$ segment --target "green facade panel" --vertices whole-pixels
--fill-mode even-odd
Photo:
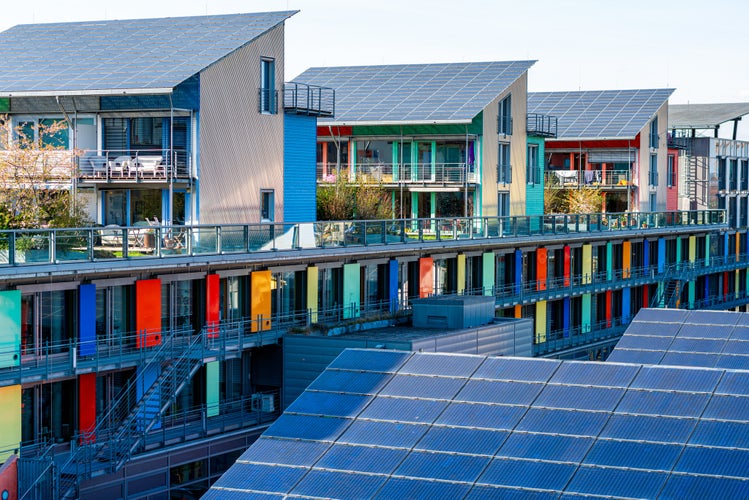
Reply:
[[[606,243],[606,272],[607,280],[611,281],[613,278],[613,247],[610,241]]]
[[[0,98],[0,112],[2,113],[6,113],[10,112],[10,102],[9,98]]]
[[[544,215],[544,165],[543,165],[545,154],[543,138],[528,136],[527,141],[528,145],[533,145],[537,146],[538,150],[536,165],[532,167],[536,169],[538,177],[537,178],[538,182],[526,185],[526,215]]]
[[[583,332],[587,332],[591,331],[591,323],[592,325],[591,316],[591,294],[583,294],[582,297],[581,306],[582,311],[581,318],[581,326]]]
[[[20,366],[21,317],[21,292],[18,290],[0,291],[0,368]]]
[[[343,315],[344,319],[354,318],[359,316],[360,306],[360,265],[357,263],[343,265],[343,302],[344,306]]]
[[[482,286],[484,295],[492,296],[494,294],[495,276],[495,254],[492,252],[483,253],[482,260]]]
[[[205,363],[206,373],[206,402],[207,416],[210,417],[219,415],[219,401],[220,397],[219,376],[219,361]]]

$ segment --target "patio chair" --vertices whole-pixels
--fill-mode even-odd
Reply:
[[[129,156],[120,156],[108,162],[110,174],[115,174],[116,172],[120,176],[125,176],[127,173],[128,177],[130,173],[130,168],[132,164],[132,158]]]
[[[157,173],[164,174],[164,166],[162,165],[163,157],[156,155],[154,156],[138,156],[136,159],[137,162],[136,167],[137,172],[142,175],[147,174],[151,175],[152,177],[156,177]]]

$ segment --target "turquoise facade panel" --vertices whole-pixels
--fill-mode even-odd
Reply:
[[[315,117],[306,115],[286,114],[284,118],[284,181],[283,204],[283,220],[289,222],[310,222],[316,220],[316,147],[317,133],[316,126],[317,122]]]
[[[606,244],[606,272],[607,280],[611,281],[613,278],[613,249],[612,244],[609,240]]]
[[[206,373],[206,409],[208,417],[219,415],[219,400],[220,396],[219,375],[219,362],[216,361],[205,363]]]
[[[544,215],[544,159],[545,155],[544,146],[545,142],[543,138],[530,136],[527,139],[527,145],[537,147],[536,165],[528,167],[535,168],[537,175],[537,182],[526,184],[526,215]],[[537,223],[537,220],[532,220],[531,223]],[[530,229],[538,229],[533,227]]]
[[[343,306],[344,304],[343,315],[344,319],[354,318],[359,316],[361,296],[360,298],[360,266],[356,263],[343,265]]]
[[[18,290],[0,291],[0,368],[19,366],[20,360],[21,326],[21,292]]]
[[[482,266],[482,280],[483,294],[490,296],[494,295],[495,275],[495,254],[492,252],[483,253]]]

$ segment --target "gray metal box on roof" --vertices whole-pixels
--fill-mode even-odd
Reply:
[[[490,323],[494,319],[495,307],[495,299],[491,296],[478,296],[465,295],[461,296],[447,296],[417,299],[412,302],[413,316],[413,325],[417,328],[447,328],[451,329],[470,328]]]

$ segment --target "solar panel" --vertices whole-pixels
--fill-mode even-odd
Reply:
[[[372,396],[366,395],[343,394],[323,392],[305,391],[288,407],[287,411],[294,413],[314,414],[334,416],[344,416],[355,415],[371,401]]]
[[[746,420],[749,415],[749,397],[745,396],[721,395],[715,395],[710,400],[703,414],[703,418],[712,418],[724,420]]]
[[[585,386],[601,385],[609,387],[627,387],[631,382],[638,370],[637,366],[609,363],[571,362],[562,364],[548,383],[587,385]]]
[[[330,363],[329,368],[334,368],[346,370],[354,370],[380,372],[388,372],[392,373],[398,370],[405,360],[407,360],[412,354],[408,352],[387,350],[381,355],[374,356],[372,351],[357,349],[346,349]]]
[[[19,25],[0,33],[0,50],[3,54],[3,71],[0,75],[0,92],[17,94],[29,92],[92,92],[114,90],[172,88],[281,23],[296,12],[290,11],[247,14],[168,18]]]
[[[323,418],[314,416],[298,415],[288,413],[284,413],[279,417],[263,435],[270,437],[291,438],[325,440],[333,441],[341,434],[352,421],[351,419],[329,417]]]
[[[560,365],[560,361],[536,359],[531,360],[524,358],[490,358],[486,359],[476,371],[472,378],[480,378],[498,380],[520,381],[533,382],[546,382]]]
[[[608,414],[600,412],[587,412],[564,410],[554,410],[538,408],[531,408],[517,426],[517,430],[532,432],[546,432],[553,429],[554,433],[585,436],[597,435],[607,420]]]
[[[378,447],[347,445],[333,445],[324,456],[314,466],[318,468],[357,471],[369,473],[390,474],[402,461],[408,450]]]
[[[251,447],[242,454],[238,460],[248,462],[253,461],[286,465],[305,466],[310,466],[329,448],[330,444],[323,442],[282,439],[278,439],[261,436]]]
[[[236,489],[250,489],[263,492],[286,493],[308,472],[307,468],[262,464],[252,464],[237,462],[218,479],[214,486],[221,487],[228,487]]]
[[[590,387],[551,385],[547,385],[533,403],[534,407],[539,407],[586,410],[603,410],[610,411],[614,409],[624,393],[624,389],[618,388]]]
[[[558,117],[558,137],[563,139],[568,138],[633,138],[640,132],[667,101],[674,89],[651,89],[644,90],[579,91],[575,92],[537,92],[528,94],[528,112],[551,115]]]
[[[662,486],[668,477],[666,473],[647,471],[640,471],[629,469],[597,468],[586,467],[582,466],[575,474],[565,491],[594,495],[604,495],[612,497],[637,498],[656,498]]]
[[[520,458],[527,459],[567,462],[581,462],[594,440],[590,437],[578,437],[548,434],[538,434],[514,432],[507,440],[497,454],[498,457]]]
[[[476,455],[493,455],[508,436],[508,432],[491,430],[460,427],[452,427],[432,426],[416,445],[416,449],[461,453],[466,453]]]
[[[311,470],[294,488],[291,493],[295,495],[312,495],[330,498],[341,498],[342,493],[348,498],[371,498],[387,477],[343,472],[316,470]]]
[[[463,498],[470,488],[470,485],[466,484],[439,482],[427,480],[420,480],[408,478],[390,478],[377,494],[377,499],[391,499],[395,500],[412,499],[441,498]]]
[[[749,477],[749,450],[745,449],[711,448],[701,447],[687,446],[682,453],[681,457],[674,470],[680,472],[695,474],[702,474],[719,475],[741,477],[745,478]]]
[[[249,500],[280,499],[287,498],[285,494],[275,494],[263,492],[251,492],[239,490],[239,491],[216,488],[212,488],[201,497],[201,499],[216,500]]]
[[[525,412],[526,408],[522,406],[496,405],[490,405],[466,403],[451,403],[439,417],[435,423],[445,425],[467,426],[500,430],[512,430]]]
[[[672,474],[669,480],[666,484],[662,492],[661,498],[683,498],[686,492],[690,498],[719,498],[723,499],[734,498],[749,498],[749,482],[744,479],[740,479],[720,477]]]
[[[410,358],[402,367],[398,372],[402,374],[414,374],[433,375],[438,374],[442,376],[463,377],[469,377],[483,361],[483,359],[472,356],[453,355],[440,353],[429,353],[428,355],[418,356]]]
[[[678,352],[666,352],[658,364],[676,366],[709,367],[715,367],[718,363],[720,356],[717,354]],[[639,362],[645,362],[645,360],[640,359]]]
[[[397,422],[388,422],[356,420],[339,439],[339,443],[386,446],[409,448],[413,447],[421,437],[428,429],[427,425],[408,424]]]
[[[329,370],[325,371],[314,381],[310,384],[309,389],[315,390],[341,392],[363,394],[377,394],[383,386],[389,382],[391,376],[387,374],[372,372],[351,371],[341,370]]]
[[[645,441],[653,441],[665,443],[685,443],[695,425],[694,419],[680,418],[669,418],[661,416],[625,415],[614,413],[609,419],[599,437]]]
[[[749,423],[745,421],[739,422],[728,422],[709,420],[701,420],[697,425],[692,436],[690,438],[689,443],[697,445],[745,448],[749,448]]]
[[[435,399],[452,399],[466,382],[466,379],[458,378],[435,377],[408,375],[402,375],[394,375],[388,384],[380,393],[380,395],[385,395],[407,397],[415,397]]]
[[[484,469],[491,458],[486,456],[464,455],[415,451],[409,454],[394,474],[397,475],[439,480],[462,481],[473,482]]]
[[[695,392],[713,392],[721,375],[721,371],[713,370],[709,371],[692,369],[661,366],[643,366],[630,386],[633,388],[663,390]]]
[[[482,380],[470,380],[455,398],[457,401],[499,403],[515,405],[528,405],[534,400],[543,387],[542,383],[534,383]]]
[[[400,422],[425,423],[431,423],[443,410],[447,406],[447,402],[431,400],[418,400],[410,398],[376,397],[360,415],[362,418],[366,418],[386,420],[396,420]]]
[[[645,415],[650,415],[694,417],[699,416],[705,406],[709,397],[707,394],[676,393],[651,391],[639,391],[631,390],[626,392],[616,411],[622,413],[629,413]]]
[[[493,459],[479,479],[477,483],[500,484],[508,486],[553,490],[559,491],[563,489],[574,472],[577,466],[569,464],[521,460],[499,459]]]
[[[494,486],[485,486],[477,485],[472,488],[465,500],[510,500],[514,499],[523,500],[545,500],[558,499],[560,495],[556,492],[546,492],[529,490],[513,489]]]
[[[670,471],[677,459],[682,449],[682,445],[627,441],[605,440],[598,439],[585,458],[584,463],[594,465],[655,470]]]
[[[691,310],[685,322],[686,323],[692,323],[702,325],[712,324],[713,325],[735,325],[738,320],[740,315],[734,312],[723,311]]]
[[[724,374],[715,392],[717,394],[749,395],[749,372],[731,372],[729,371]]]
[[[293,80],[332,88],[336,90],[336,122],[402,122],[432,120],[465,122],[471,120],[500,95],[532,66],[535,61],[508,61],[498,62],[372,66],[322,67],[310,68]]]

